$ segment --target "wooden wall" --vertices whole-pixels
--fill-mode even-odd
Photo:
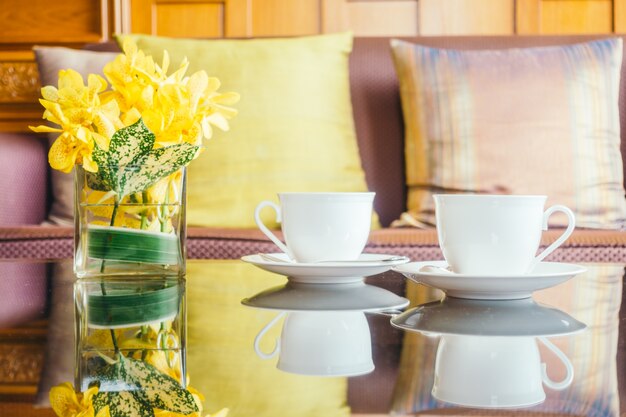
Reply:
[[[601,33],[626,32],[626,0],[27,0],[0,0],[0,131],[26,131],[26,125],[40,122],[41,109],[37,101],[40,87],[31,49],[33,45],[61,45],[73,47],[109,39],[112,34],[133,32],[176,37],[247,37],[303,35],[351,30],[358,36],[400,36],[423,35]]]

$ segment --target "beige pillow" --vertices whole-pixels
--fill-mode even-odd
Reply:
[[[44,47],[36,46],[34,50],[42,86],[58,84],[58,71],[70,68],[79,72],[86,80],[87,74],[94,73],[102,75],[102,70],[106,63],[113,60],[117,53],[78,50],[62,47]],[[73,196],[74,192],[73,173],[67,174],[51,169],[52,205],[48,217],[48,222],[58,225],[73,226],[74,204]],[[50,145],[56,138],[57,134],[49,134]]]
[[[622,57],[622,39],[616,38],[565,46],[464,51],[432,48],[396,40],[392,41],[393,56],[398,76],[405,124],[406,171],[408,190],[408,223],[434,225],[433,192],[453,193],[462,192],[481,193],[544,194],[548,196],[547,205],[565,204],[576,213],[578,227],[615,229],[623,227],[626,221],[626,204],[624,196],[618,104],[618,95]],[[550,219],[558,226],[567,222],[556,214]]]

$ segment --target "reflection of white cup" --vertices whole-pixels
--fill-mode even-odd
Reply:
[[[255,210],[255,222],[264,234],[270,238],[281,250],[289,255],[291,259],[301,262],[314,262],[328,260],[356,260],[366,245],[370,230],[374,192],[338,192],[336,193],[279,193],[280,206],[268,200],[261,202]],[[279,240],[263,223],[260,217],[261,210],[268,206],[276,210],[276,220],[281,223],[281,227],[286,244]]]
[[[371,349],[371,338],[368,324],[363,312],[294,312],[288,313],[284,312],[278,315],[263,328],[255,338],[254,346],[256,354],[263,359],[269,359],[279,355],[277,368],[286,372],[306,375],[323,376],[351,376],[365,374],[371,372],[374,368]],[[287,314],[280,337],[272,353],[264,353],[260,347],[260,341],[269,329],[282,317]]]
[[[528,273],[537,264],[564,242],[573,232],[575,225],[574,213],[563,205],[555,205],[544,211],[546,196],[494,195],[459,195],[434,195],[439,243],[445,258],[452,271],[463,274],[508,275]],[[555,212],[562,212],[568,217],[568,227],[560,237],[540,254],[536,256],[540,243],[542,231],[548,228],[548,218]]]
[[[567,388],[573,380],[573,367],[569,359],[555,346],[544,337],[538,337],[561,361],[568,373],[562,382],[554,382],[547,376],[545,363],[541,363],[538,347],[534,337],[471,336],[445,335],[440,339],[435,362],[435,380],[431,395],[440,400],[462,406],[492,408],[510,408],[528,406],[541,403],[545,400],[544,384],[551,389],[560,390]]]

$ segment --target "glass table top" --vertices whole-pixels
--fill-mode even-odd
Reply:
[[[81,385],[81,355],[75,355],[76,337],[96,336],[113,325],[128,325],[147,326],[168,320],[176,325],[182,342],[180,354],[187,357],[181,372],[188,374],[188,384],[204,396],[204,416],[228,407],[230,416],[317,416],[441,414],[530,413],[617,417],[626,412],[626,311],[623,307],[624,264],[584,264],[588,271],[558,285],[533,293],[533,298],[510,301],[447,299],[441,291],[407,279],[392,270],[357,282],[321,285],[288,282],[286,278],[237,260],[188,261],[186,278],[178,286],[168,284],[168,293],[154,300],[150,307],[133,308],[134,297],[120,298],[121,315],[108,317],[109,310],[98,310],[90,285],[98,289],[98,282],[73,278],[71,261],[37,262],[0,260],[0,415],[50,415],[48,395],[51,388],[64,382]],[[181,305],[169,302],[173,290],[182,296]],[[90,320],[81,322],[87,311]]]

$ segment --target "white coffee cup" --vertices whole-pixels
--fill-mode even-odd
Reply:
[[[283,371],[302,375],[321,376],[352,376],[365,374],[374,370],[371,347],[371,337],[367,321],[363,312],[282,312],[273,319],[259,332],[254,341],[254,348],[257,355],[263,359],[270,359],[278,355],[277,368]],[[269,353],[263,352],[260,346],[261,340],[266,333],[286,314],[286,318],[280,336],[273,351]]]
[[[458,405],[470,407],[495,408],[512,408],[529,406],[543,402],[546,397],[543,386],[556,390],[566,389],[573,380],[574,371],[573,366],[567,356],[548,340],[542,337],[537,338],[558,357],[567,374],[561,382],[554,382],[547,375],[546,364],[541,362],[538,346],[534,337],[473,336],[445,335],[440,339],[435,362],[435,380],[431,394],[439,400]]]
[[[528,273],[541,261],[565,241],[574,230],[575,220],[573,212],[565,206],[555,205],[544,211],[546,196],[522,195],[492,195],[440,194],[434,195],[439,243],[445,258],[451,270],[456,273],[475,275],[519,275]],[[548,229],[548,219],[554,212],[563,212],[568,220],[568,226],[560,237],[538,255],[536,254],[540,244],[542,231]]]
[[[258,204],[255,211],[255,222],[262,232],[293,260],[302,263],[335,260],[349,261],[357,259],[365,247],[370,231],[374,192],[302,193],[279,193],[280,206],[271,201],[264,201]],[[272,207],[276,212],[276,219],[281,225],[285,243],[278,239],[275,234],[266,227],[260,217],[261,210],[266,207]]]

